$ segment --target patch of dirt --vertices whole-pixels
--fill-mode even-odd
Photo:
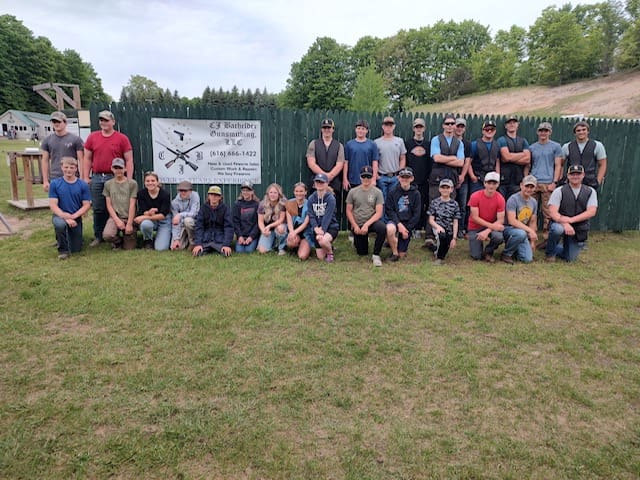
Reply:
[[[508,115],[512,114],[536,116],[553,113],[559,115],[582,115],[588,117],[602,117],[632,119],[640,119],[640,72],[614,74],[593,80],[587,80],[554,87],[536,86],[510,89],[465,97],[450,101],[424,107],[426,111],[449,111],[461,113]],[[423,109],[419,106],[416,110]]]
[[[20,218],[5,214],[2,214],[4,219],[9,225],[14,234],[20,234],[25,239],[29,238],[36,228],[40,228],[42,226],[40,221],[36,219],[24,218]],[[10,238],[11,236],[4,223],[0,222],[0,240],[6,238]]]

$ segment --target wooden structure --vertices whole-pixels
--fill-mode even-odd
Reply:
[[[11,206],[25,210],[49,208],[49,202],[48,198],[42,198],[34,199],[33,184],[43,184],[41,163],[42,159],[42,153],[38,151],[36,152],[27,151],[19,152],[8,152],[10,165],[11,189],[12,199],[8,201]],[[24,185],[26,200],[19,200],[19,185],[22,180]]]
[[[44,98],[48,103],[58,110],[63,110],[65,101],[74,109],[77,110],[81,108],[81,102],[79,84],[48,83],[32,86],[34,91]],[[71,88],[72,90],[73,99],[64,91],[61,87]],[[53,90],[55,93],[55,101],[47,92],[47,90]]]

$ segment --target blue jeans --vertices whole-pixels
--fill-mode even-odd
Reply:
[[[474,193],[476,192],[484,189],[484,185],[482,181],[473,182],[469,179],[469,196]]]
[[[514,257],[525,263],[530,263],[533,259],[533,252],[527,234],[524,230],[510,226],[505,226],[503,233],[505,241],[505,246],[503,254],[510,257]]]
[[[393,187],[399,183],[398,177],[396,176],[391,177],[383,175],[378,178],[377,183],[377,187],[382,191],[383,195],[384,202],[386,203],[388,193]],[[383,215],[382,220],[385,224],[388,223],[388,219],[387,219],[383,208]]]
[[[287,233],[286,228],[284,234],[280,235],[273,228],[268,236],[261,234],[258,241],[258,246],[263,247],[265,251],[271,251],[274,247],[274,245],[277,246],[278,250],[284,250],[286,246]]]
[[[564,233],[564,227],[560,224],[552,221],[549,226],[549,235],[545,252],[547,257],[558,257],[569,262],[576,260],[581,250],[581,242],[576,241],[575,236],[569,236]]]
[[[90,188],[92,201],[93,217],[93,228],[95,238],[101,241],[104,228],[109,217],[109,214],[106,207],[106,200],[103,194],[104,184],[109,180],[113,178],[113,174],[92,174]]]
[[[483,254],[488,255],[492,255],[498,246],[504,242],[503,232],[492,231],[489,236],[489,242],[483,252],[483,241],[477,240],[476,238],[479,232],[485,229],[479,230],[471,230],[467,232],[471,257],[477,260],[482,259]]]
[[[236,242],[235,247],[235,251],[238,253],[251,253],[255,251],[257,247],[258,243],[258,239],[254,239],[250,244],[246,245],[240,245],[240,244]]]
[[[139,227],[144,241],[153,240],[153,232],[156,231],[156,235],[154,245],[154,249],[160,251],[169,249],[171,238],[171,217],[169,216],[164,219],[159,221],[154,221],[146,219],[142,221]]]
[[[67,224],[65,220],[53,214],[52,220],[58,244],[58,249],[59,253],[76,253],[81,251],[83,242],[83,236],[82,219],[80,218],[76,220],[77,226],[72,228]]]
[[[457,190],[456,199],[459,206],[460,210],[461,217],[459,221],[459,231],[466,231],[467,226],[468,214],[468,209],[467,205],[469,193],[469,180],[465,178],[464,182],[461,185]]]

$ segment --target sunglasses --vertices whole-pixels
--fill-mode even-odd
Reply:
[[[61,121],[59,120],[54,119],[50,121],[55,124],[61,123]]]
[[[488,128],[484,128],[483,131],[495,131],[496,129],[492,127],[486,127]]]
[[[190,190],[186,189],[178,189],[179,192],[187,192]]]
[[[119,166],[112,166],[112,169],[123,169],[123,167]]]
[[[105,121],[104,122],[110,121],[110,119],[104,118],[99,118],[99,122]]]
[[[448,185],[442,185],[440,186],[438,187],[440,188],[445,189],[449,189],[452,187]]]
[[[367,174],[360,175],[360,178],[365,179],[371,179],[372,177],[373,176],[368,174]]]
[[[444,125],[451,126],[455,125],[455,122],[444,122]]]

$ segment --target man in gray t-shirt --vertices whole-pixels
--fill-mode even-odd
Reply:
[[[52,113],[50,117],[53,133],[45,138],[41,144],[42,158],[42,164],[43,188],[46,193],[49,190],[50,180],[62,177],[61,161],[63,157],[72,157],[77,159],[80,170],[83,160],[84,150],[84,146],[81,138],[67,131],[67,117],[63,112],[57,111]]]
[[[377,187],[381,190],[386,201],[388,191],[398,183],[397,173],[406,166],[406,148],[403,139],[394,135],[395,122],[393,117],[388,116],[383,119],[382,127],[383,135],[374,140],[379,152],[378,172]]]
[[[520,190],[509,197],[506,203],[506,214],[503,234],[505,242],[505,247],[501,259],[504,263],[513,264],[515,258],[525,263],[530,263],[533,259],[533,253],[537,239],[537,200],[532,197],[538,183],[534,175],[526,175],[520,184]]]

